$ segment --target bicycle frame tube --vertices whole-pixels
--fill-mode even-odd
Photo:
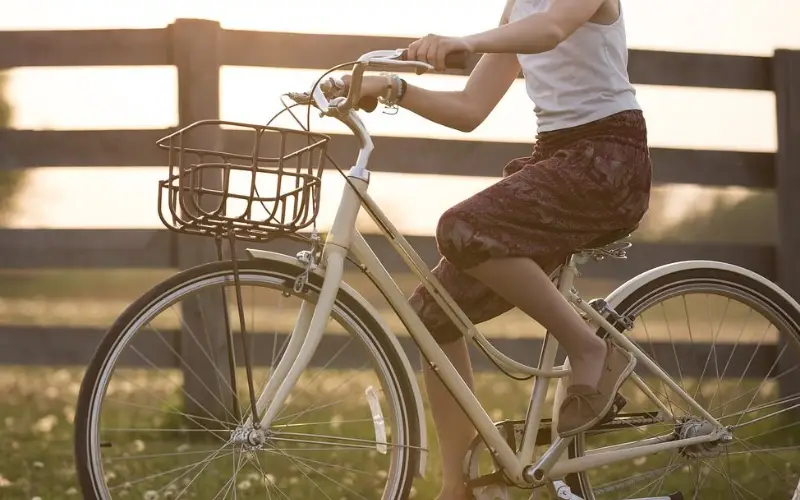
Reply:
[[[350,250],[361,265],[361,269],[372,279],[405,325],[424,357],[459,403],[512,482],[522,485],[538,481],[523,471],[540,471],[542,479],[550,479],[549,470],[574,472],[573,468],[578,467],[582,470],[666,450],[719,439],[719,432],[704,436],[647,444],[634,442],[609,452],[576,459],[559,460],[569,441],[557,440],[543,456],[542,462],[534,467],[527,467],[532,461],[549,379],[548,368],[554,364],[557,347],[557,341],[549,335],[542,350],[539,369],[543,374],[535,382],[520,454],[511,449],[497,428],[417,315],[410,306],[402,292],[360,233],[353,231]],[[659,378],[665,381],[683,399],[702,416],[721,430],[721,425],[698,404],[636,346],[620,333],[604,318],[573,292],[573,284],[576,273],[575,262],[571,259],[562,270],[559,287],[567,299],[584,312],[598,325],[606,330]],[[443,304],[454,306],[456,312],[463,314],[446,291],[438,290],[441,286],[433,275],[428,275],[419,256],[382,213],[368,194],[362,191],[363,205],[385,233],[394,247],[433,294],[439,293]],[[465,329],[473,335],[477,335],[475,327],[466,319]],[[658,401],[652,391],[645,391],[646,395]]]
[[[634,343],[610,324],[604,317],[571,290],[567,294],[567,299],[591,318],[594,323],[602,328],[612,336],[616,343],[628,351],[642,364],[671,389],[700,416],[718,428],[724,427],[686,392],[660,367],[652,360]],[[656,396],[650,391],[644,391],[650,397]],[[662,411],[666,410],[661,403]]]
[[[353,237],[351,251],[362,265],[362,269],[367,273],[384,295],[406,327],[433,371],[437,374],[456,399],[507,474],[511,480],[520,484],[525,484],[522,474],[523,466],[502,435],[470,389],[409,304],[406,298],[360,233],[356,232]]]
[[[537,377],[534,383],[529,404],[526,415],[524,432],[518,455],[519,460],[523,463],[532,463],[534,456],[534,450],[544,407],[547,393],[551,381],[549,378]],[[554,365],[558,347],[558,343],[553,335],[546,333],[539,362],[539,369],[550,370]],[[575,266],[566,265],[562,267],[558,280],[558,290],[565,296],[568,291],[572,290],[576,273]],[[555,411],[559,406],[554,406],[554,419],[556,418]],[[553,443],[557,436],[553,434]]]
[[[718,428],[709,435],[667,441],[647,440],[618,445],[613,449],[573,459],[560,460],[568,441],[556,440],[537,465],[530,467],[550,379],[569,375],[568,366],[554,368],[558,343],[550,334],[546,336],[538,365],[534,368],[515,361],[498,351],[479,332],[411,246],[388,219],[367,192],[369,181],[368,161],[374,145],[356,112],[337,117],[353,131],[361,145],[356,165],[350,170],[332,228],[325,242],[321,264],[325,269],[325,278],[316,307],[303,307],[285,353],[258,402],[259,413],[267,405],[260,423],[267,428],[282,407],[289,392],[307,366],[319,343],[341,283],[345,258],[350,251],[365,272],[381,291],[404,324],[427,362],[460,404],[498,463],[512,482],[523,485],[583,470],[662,451],[719,439],[723,427],[642,351],[578,296],[573,287],[576,270],[575,259],[571,256],[560,271],[559,288],[565,298],[610,334],[619,345],[628,350],[658,378],[662,380],[701,416]],[[525,430],[519,454],[512,449],[411,306],[402,292],[363,237],[355,228],[358,212],[362,207],[369,213],[397,252],[463,334],[485,348],[490,356],[509,369],[536,376],[526,419]],[[635,384],[667,414],[666,408],[637,376],[633,375]],[[562,380],[557,391],[554,412],[558,409],[565,384]]]

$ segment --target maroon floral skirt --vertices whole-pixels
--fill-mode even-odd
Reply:
[[[439,220],[436,237],[442,259],[432,271],[471,320],[477,324],[495,317],[511,309],[511,305],[484,285],[462,271],[492,258],[528,257],[534,260],[547,272],[555,270],[568,254],[598,237],[633,226],[639,222],[648,209],[651,184],[651,168],[645,120],[640,110],[629,110],[574,128],[542,133],[538,137],[531,156],[513,160],[504,168],[502,180],[447,210]],[[425,289],[420,285],[409,301],[439,343],[455,341],[461,334]]]

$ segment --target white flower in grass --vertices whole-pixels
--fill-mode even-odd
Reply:
[[[32,463],[32,466],[35,468],[40,469],[44,468],[44,463],[40,461],[36,461]]]
[[[148,490],[148,491],[144,493],[143,498],[145,500],[158,500],[158,494],[156,491],[152,490]]]
[[[33,431],[41,433],[50,433],[58,422],[58,418],[54,415],[51,414],[46,416],[39,419],[33,426]]]
[[[237,489],[241,490],[245,490],[249,489],[252,485],[251,481],[248,479],[246,479],[242,481],[237,485]]]
[[[65,494],[68,496],[73,496],[78,494],[78,490],[74,487],[70,487],[70,488],[66,490]]]

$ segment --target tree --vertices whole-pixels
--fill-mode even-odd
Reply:
[[[18,191],[22,184],[24,177],[25,171],[20,169],[14,170],[8,170],[3,168],[3,164],[9,161],[4,152],[0,149],[0,222],[4,222],[4,219],[9,216],[9,211],[12,205],[14,196]],[[3,92],[6,80],[5,75],[0,74],[0,133],[10,125],[12,115],[10,105],[3,97]]]
[[[716,194],[713,208],[709,211],[689,216],[663,233],[662,238],[687,241],[729,242],[733,244],[768,244],[777,240],[777,213],[776,198],[774,192],[754,190],[744,197],[732,201],[722,194]]]

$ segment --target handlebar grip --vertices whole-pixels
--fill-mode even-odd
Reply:
[[[369,113],[373,112],[377,108],[378,102],[378,98],[370,96],[366,96],[359,99],[358,108],[365,111]]]
[[[460,69],[458,70],[466,69],[467,63],[468,52],[464,51],[456,52],[448,54],[445,58],[445,65],[447,69]],[[404,49],[401,54],[400,59],[403,60],[407,60],[407,49]]]

